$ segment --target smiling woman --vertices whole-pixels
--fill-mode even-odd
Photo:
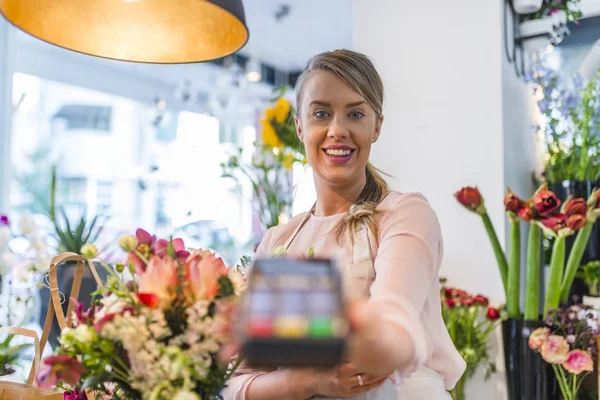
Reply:
[[[345,294],[348,300],[368,300],[366,323],[354,335],[347,362],[329,370],[290,370],[260,371],[242,367],[230,381],[225,391],[225,399],[250,400],[325,398],[351,398],[355,400],[440,400],[450,398],[446,390],[452,389],[466,367],[451,341],[441,316],[440,303],[439,269],[443,253],[443,242],[437,216],[425,198],[417,193],[400,193],[390,190],[382,176],[369,162],[371,147],[379,137],[383,121],[383,83],[367,56],[352,51],[340,50],[316,55],[298,79],[296,125],[297,134],[304,145],[307,158],[313,170],[317,201],[309,212],[298,215],[285,224],[269,229],[257,251],[257,257],[266,257],[282,247],[290,257],[298,257],[311,247],[316,258],[337,258],[341,267]]]

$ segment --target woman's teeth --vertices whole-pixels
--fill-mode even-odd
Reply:
[[[329,155],[332,156],[346,156],[350,154],[352,152],[349,150],[344,150],[332,149],[328,149],[324,151]]]

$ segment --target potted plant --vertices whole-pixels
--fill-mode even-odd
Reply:
[[[0,341],[0,377],[5,377],[1,380],[13,380],[6,377],[14,374],[19,361],[25,351],[32,347],[31,343],[12,345],[12,342],[14,338],[14,334],[9,334],[4,340]]]
[[[595,260],[581,265],[580,269],[577,274],[577,276],[584,281],[587,288],[587,295],[583,295],[583,304],[596,310],[600,310],[600,260]]]
[[[250,160],[246,160],[241,148],[225,162],[221,164],[222,172],[222,177],[231,178],[236,182],[249,181],[252,185],[256,208],[262,225],[263,232],[272,227],[285,222],[291,217],[294,189],[292,171],[295,164],[305,166],[307,162],[304,154],[303,145],[297,138],[293,117],[295,111],[290,102],[283,97],[286,87],[275,89],[276,97],[272,100],[274,105],[266,109],[264,117],[261,121],[263,128],[260,142],[255,144],[254,153]]]
[[[582,15],[579,6],[579,0],[513,0],[513,7],[516,12],[520,14],[524,14],[520,19],[518,30],[518,37],[524,50],[538,53],[546,51],[548,45],[556,45],[560,43],[569,32],[567,26],[571,22],[577,22]]]
[[[451,392],[453,400],[465,400],[465,387],[467,383],[473,376],[479,367],[483,367],[486,373],[484,378],[488,379],[496,370],[495,364],[490,359],[488,352],[488,343],[489,335],[498,325],[500,318],[500,310],[489,306],[489,300],[481,295],[473,296],[462,290],[443,286],[441,291],[442,313],[446,327],[457,350],[466,363],[466,369],[463,375]],[[441,279],[442,285],[446,281]]]
[[[500,244],[484,204],[484,200],[477,188],[466,187],[457,192],[455,196],[460,204],[481,217],[491,242],[498,265],[506,295],[508,319],[503,322],[504,351],[510,399],[533,399],[548,400],[557,394],[553,381],[546,378],[550,375],[541,370],[542,366],[532,352],[522,342],[535,329],[540,326],[549,311],[557,308],[563,300],[567,299],[593,225],[600,214],[595,193],[587,200],[569,198],[564,204],[543,184],[530,199],[523,200],[509,190],[504,199],[505,210],[511,225],[508,260]],[[520,307],[520,279],[521,273],[520,258],[520,222],[529,223],[527,258],[527,272],[525,308],[522,314]],[[541,288],[541,242],[542,232],[555,238],[551,254],[548,281],[546,288]],[[576,234],[575,244],[570,254],[566,256],[566,238]],[[541,295],[545,295],[543,313],[539,308]],[[521,381],[522,375],[530,377]]]
[[[53,166],[51,176],[50,203],[48,216],[52,223],[57,242],[57,253],[68,252],[84,255],[91,259],[98,255],[98,250],[94,244],[102,232],[106,218],[102,216],[94,216],[90,221],[83,214],[73,226],[64,209],[56,205],[56,192],[57,180],[56,167]],[[90,271],[86,268],[84,272],[80,290],[79,299],[85,307],[91,306],[92,295],[97,289],[97,285]],[[57,270],[57,275],[60,288],[70,288],[73,282],[75,271],[75,264],[67,263]],[[50,332],[48,340],[52,347],[57,347],[60,333],[60,327],[54,319]],[[41,304],[42,310],[47,309],[50,299],[49,288],[45,284],[40,290]],[[107,278],[107,270],[100,265],[97,271],[102,279]],[[43,313],[40,313],[39,323],[43,326]],[[68,302],[64,302],[63,307],[65,313],[67,310]]]

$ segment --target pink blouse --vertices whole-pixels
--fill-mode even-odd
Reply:
[[[391,192],[377,207],[383,212],[378,225],[378,238],[372,238],[365,229],[357,235],[364,238],[366,253],[344,240],[342,245],[338,244],[335,228],[345,214],[320,217],[310,215],[289,245],[288,254],[292,256],[304,255],[311,246],[316,257],[332,257],[337,259],[342,272],[345,294],[349,298],[370,296],[369,302],[376,304],[383,317],[403,327],[412,339],[416,355],[414,363],[395,375],[403,380],[410,379],[410,375],[420,367],[424,366],[442,375],[447,390],[452,389],[465,370],[465,363],[456,350],[446,329],[441,314],[440,287],[438,274],[443,254],[443,241],[437,216],[425,198],[420,194]],[[256,257],[269,256],[276,247],[286,245],[307,216],[303,213],[291,219],[287,224],[269,229],[258,249]],[[225,399],[244,400],[247,388],[256,377],[268,372],[240,368],[229,381],[224,392]]]

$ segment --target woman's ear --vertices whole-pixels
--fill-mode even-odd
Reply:
[[[373,136],[372,143],[375,143],[378,139],[380,135],[381,129],[382,123],[383,125],[384,118],[383,113],[376,122],[376,128]]]
[[[296,116],[294,116],[294,120],[298,137],[301,142],[304,142],[302,130],[300,122],[298,117]]]

